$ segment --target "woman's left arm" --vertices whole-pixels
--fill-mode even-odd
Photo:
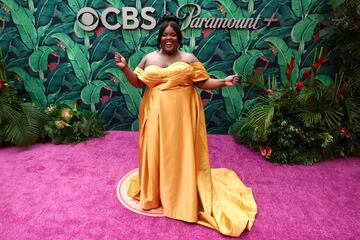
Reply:
[[[238,79],[238,75],[230,75],[223,79],[216,79],[210,78],[207,80],[194,83],[200,88],[206,90],[211,90],[221,88],[223,87],[234,86],[238,83],[239,77]]]

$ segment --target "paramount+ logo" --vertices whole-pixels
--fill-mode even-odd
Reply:
[[[150,30],[156,27],[156,20],[148,14],[154,13],[156,9],[149,7],[145,7],[141,9],[140,15],[142,19],[145,19],[141,25],[138,18],[139,12],[136,8],[130,7],[122,7],[121,11],[118,9],[113,7],[109,7],[104,10],[100,16],[98,14],[93,8],[85,7],[80,9],[77,15],[77,21],[79,25],[83,30],[88,31],[93,31],[98,26],[100,21],[104,27],[110,30],[116,30],[122,27],[124,29],[135,29],[139,27],[146,30]],[[117,20],[116,23],[107,21],[110,14],[115,14],[116,17],[121,16],[122,20],[122,26]]]

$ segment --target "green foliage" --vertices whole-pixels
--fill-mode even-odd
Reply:
[[[23,147],[31,144],[38,140],[41,134],[43,125],[46,121],[46,117],[41,108],[32,103],[22,101],[17,94],[17,90],[13,83],[7,80],[5,65],[1,49],[0,50],[0,121],[0,146],[8,144],[12,144]]]
[[[339,52],[340,56],[341,64],[345,73],[345,78],[353,78],[359,81],[360,77],[360,24],[359,26],[360,18],[360,1],[356,0],[332,0],[333,10],[329,15],[328,19],[330,27],[326,29],[322,32],[326,39],[325,43],[331,48],[333,48]]]
[[[238,121],[232,125],[229,131],[239,143],[245,144],[254,149],[259,149],[264,157],[271,161],[281,163],[300,163],[309,165],[325,159],[360,153],[360,123],[360,104],[356,97],[353,93],[358,91],[358,85],[345,82],[343,78],[335,78],[329,86],[317,80],[317,72],[322,64],[324,58],[320,55],[312,66],[312,72],[308,71],[294,85],[290,81],[290,76],[296,63],[287,66],[288,80],[284,85],[278,80],[274,80],[266,87],[263,75],[251,76],[242,80],[245,86],[255,88],[258,95],[258,100],[250,110],[242,114]]]
[[[65,106],[61,108],[56,108],[56,106],[52,105],[46,111],[50,120],[47,123],[44,127],[46,134],[50,137],[53,142],[58,144],[63,143],[77,143],[88,139],[94,137],[99,137],[104,135],[103,123],[100,117],[95,113],[85,110],[78,110],[75,103],[71,108]]]

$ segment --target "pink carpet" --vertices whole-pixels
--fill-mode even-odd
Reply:
[[[148,217],[131,212],[120,204],[116,195],[116,186],[121,177],[131,170],[137,167],[137,142],[138,134],[133,132],[111,131],[104,137],[72,146],[67,145],[37,144],[25,149],[11,147],[0,149],[0,240],[45,239],[129,239],[229,239],[210,229],[194,224],[190,224],[162,217]],[[235,170],[244,182],[252,188],[258,205],[258,214],[252,231],[243,233],[239,239],[338,239],[358,239],[360,235],[360,158],[350,158],[328,161],[309,166],[301,166],[280,165],[266,162],[259,154],[233,142],[231,136],[217,135],[209,135],[209,145],[212,167],[226,167]]]

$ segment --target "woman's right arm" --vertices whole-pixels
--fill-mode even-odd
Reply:
[[[127,79],[133,86],[138,88],[142,88],[144,85],[137,77],[135,73],[130,69],[126,61],[126,60],[120,53],[116,52],[114,58],[116,66],[117,66],[122,69]],[[140,62],[139,67],[144,60],[144,59]]]

